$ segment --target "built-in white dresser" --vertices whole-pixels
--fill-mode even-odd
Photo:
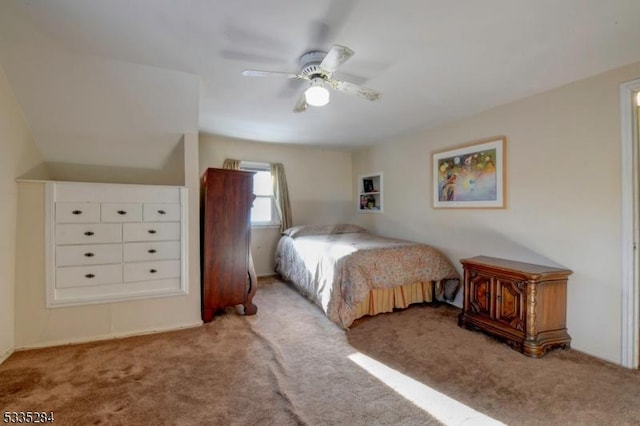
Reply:
[[[188,292],[187,268],[186,187],[58,182],[47,182],[46,187],[46,225],[47,307],[53,307],[119,301],[152,297],[180,295]]]

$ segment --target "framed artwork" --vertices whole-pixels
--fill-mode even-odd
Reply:
[[[433,154],[433,208],[505,208],[505,146],[506,140],[503,136],[494,139],[439,152]]]
[[[365,178],[364,180],[363,178],[363,192],[367,193],[374,192],[374,184],[372,179]]]

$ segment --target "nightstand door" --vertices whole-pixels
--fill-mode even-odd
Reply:
[[[496,287],[496,301],[495,320],[500,322],[514,329],[525,332],[526,306],[526,282],[509,280],[498,277],[495,279]]]
[[[492,302],[491,298],[492,290],[492,278],[473,271],[472,272],[466,271],[464,273],[469,275],[466,278],[468,285],[468,305],[467,310],[473,313],[473,314],[485,316],[490,318],[492,313],[491,310]]]

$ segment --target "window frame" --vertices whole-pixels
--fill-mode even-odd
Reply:
[[[262,228],[281,227],[281,220],[275,196],[272,191],[272,195],[260,195],[254,194],[256,198],[265,198],[270,199],[271,209],[271,221],[251,221],[251,226],[254,228]],[[268,172],[271,176],[271,165],[268,163],[244,161],[241,161],[239,166],[240,170],[254,172]]]

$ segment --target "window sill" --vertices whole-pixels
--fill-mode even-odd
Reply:
[[[279,224],[252,224],[251,227],[253,229],[278,229],[282,226]]]

